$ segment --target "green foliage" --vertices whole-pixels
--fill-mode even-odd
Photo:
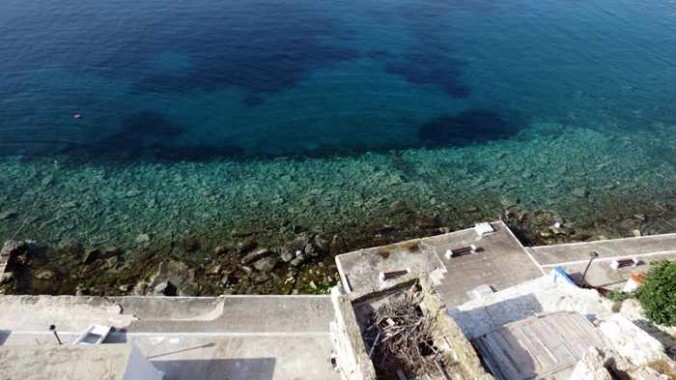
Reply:
[[[634,296],[634,294],[621,291],[617,290],[612,290],[605,294],[607,298],[613,301],[617,302],[621,302],[627,299],[635,297]]]
[[[648,318],[655,323],[671,326],[676,325],[676,262],[666,261],[660,261],[653,264],[642,287],[638,293],[638,297],[643,307]]]

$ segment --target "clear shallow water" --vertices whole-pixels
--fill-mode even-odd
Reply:
[[[485,216],[495,212],[493,202],[503,197],[518,198],[529,208],[546,207],[565,213],[577,201],[576,214],[589,216],[602,209],[603,199],[632,196],[665,197],[671,203],[675,181],[676,69],[676,4],[669,1],[642,3],[631,1],[313,1],[101,1],[7,0],[0,3],[0,179],[0,211],[18,214],[0,221],[2,235],[24,234],[49,240],[73,237],[94,241],[130,240],[143,231],[171,235],[215,225],[230,229],[241,225],[358,223],[389,218],[384,210],[402,198],[413,208],[461,217],[463,210],[486,204]],[[583,201],[569,195],[575,187],[589,187],[592,197]]]

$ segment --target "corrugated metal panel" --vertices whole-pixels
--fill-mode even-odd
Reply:
[[[606,342],[600,332],[582,315],[572,312],[556,312],[526,319],[508,324],[496,330],[475,339],[474,342],[487,365],[498,379],[507,380],[523,380],[540,378],[555,379],[567,379],[573,368],[590,346],[601,347],[606,346]]]

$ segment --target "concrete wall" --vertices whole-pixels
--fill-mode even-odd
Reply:
[[[351,302],[346,296],[342,294],[339,287],[333,287],[331,293],[331,298],[334,306],[335,318],[330,327],[337,365],[343,379],[348,380],[376,380],[375,370],[371,361],[368,357],[366,350]]]

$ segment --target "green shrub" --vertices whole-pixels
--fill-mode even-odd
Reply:
[[[610,290],[609,292],[605,294],[606,297],[611,300],[617,302],[621,302],[627,299],[633,298],[635,294],[629,293],[628,293],[618,290]]]
[[[642,287],[639,291],[638,297],[648,318],[655,323],[671,326],[676,325],[676,262],[666,261],[662,261],[651,264],[653,265],[649,271]]]

